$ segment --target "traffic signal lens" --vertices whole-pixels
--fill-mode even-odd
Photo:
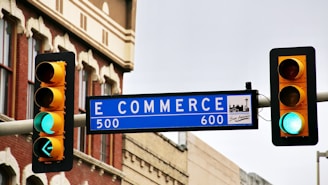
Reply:
[[[36,115],[34,121],[34,125],[37,131],[42,132],[44,132],[48,134],[52,134],[55,132],[52,129],[52,128],[54,125],[54,121],[55,121],[53,117],[50,113],[44,112],[40,112],[40,113]]]
[[[291,58],[283,60],[280,64],[278,70],[280,75],[285,79],[289,80],[293,80],[297,79],[303,74],[304,68],[302,63],[296,59]]]
[[[53,147],[50,140],[49,139],[45,137],[40,137],[42,138],[37,139],[34,144],[33,147],[34,148],[33,150],[36,156],[41,157],[51,157],[50,152],[51,152]]]
[[[34,107],[33,134],[32,138],[33,142],[32,169],[35,173],[51,172],[66,171],[71,170],[73,165],[73,159],[74,129],[73,125],[74,117],[74,90],[75,56],[74,52],[61,52],[57,53],[49,53],[39,54],[35,57],[34,90]]]
[[[54,62],[41,62],[36,68],[36,73],[35,71],[36,77],[37,79],[42,82],[51,84],[54,83],[58,83],[63,81],[65,77],[65,68],[63,68],[64,63]]]
[[[37,114],[34,119],[34,126],[37,131],[46,133],[47,134],[62,134],[63,132],[63,118],[60,116],[61,114],[46,112],[41,112]]]
[[[36,75],[40,81],[47,83],[50,83],[52,78],[54,74],[54,69],[51,64],[47,62],[42,62],[44,63],[41,63],[37,66],[36,71]]]
[[[63,104],[64,96],[63,98],[63,93],[58,90],[58,88],[45,87],[37,90],[37,91],[35,94],[35,100],[38,106],[42,107],[50,108],[54,108],[58,107]]]
[[[287,86],[283,88],[282,89],[279,93],[279,100],[286,106],[290,107],[294,107],[301,103],[303,98],[304,98],[304,93],[302,89],[296,86]]]
[[[279,121],[279,125],[282,131],[288,134],[294,135],[298,134],[302,131],[304,123],[304,119],[301,114],[299,114],[295,112],[288,112],[281,117]]]
[[[62,141],[59,140],[59,139],[52,137],[53,138],[47,137],[39,137],[34,143],[33,148],[34,154],[38,157],[53,158],[62,157],[61,154],[62,153],[64,149],[62,146]]]
[[[36,92],[35,97],[36,102],[41,108],[41,106],[44,107],[48,107],[46,108],[50,107],[50,105],[53,100],[53,94],[50,88],[41,88]]]

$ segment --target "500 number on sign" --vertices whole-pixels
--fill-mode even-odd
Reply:
[[[119,126],[119,120],[116,118],[111,119],[107,118],[105,119],[97,119],[97,129],[105,128],[109,129],[107,128],[118,128]]]

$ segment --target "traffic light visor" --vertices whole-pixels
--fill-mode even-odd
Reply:
[[[290,107],[294,107],[300,104],[304,99],[304,91],[299,87],[294,85],[290,85],[290,86],[283,87],[279,93],[279,99],[283,105]]]
[[[33,149],[34,153],[37,157],[52,158],[56,159],[57,158],[62,158],[62,153],[64,149],[62,145],[62,141],[59,139],[52,137],[40,137],[34,142]]]
[[[64,82],[65,78],[65,64],[63,61],[62,63],[58,62],[41,62],[38,66],[37,64],[35,75],[36,73],[36,77],[39,81],[50,84],[55,84]]]
[[[64,96],[60,89],[56,88],[48,87],[44,87],[39,89],[38,89],[35,94],[35,102],[38,106],[42,107],[51,108],[57,108],[61,106],[62,106],[65,97]]]
[[[288,58],[284,60],[279,64],[278,71],[281,76],[282,77],[287,80],[294,80],[300,78],[303,73],[304,69],[304,67],[303,65],[298,59],[294,58]]]

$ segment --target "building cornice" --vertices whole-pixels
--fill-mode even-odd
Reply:
[[[87,7],[82,7],[78,1],[69,1],[72,3],[84,13],[91,19],[102,25],[103,28],[111,34],[108,46],[100,42],[102,41],[94,37],[99,35],[93,35],[88,32],[75,24],[73,24],[73,20],[70,20],[68,15],[65,17],[64,15],[56,11],[44,3],[40,0],[28,0],[29,4],[30,3],[41,11],[45,13],[55,21],[61,25],[69,30],[78,37],[83,40],[87,43],[93,48],[106,56],[112,60],[126,71],[132,71],[134,67],[133,59],[134,57],[134,42],[135,35],[133,30],[123,28],[110,18],[108,16],[106,19],[102,12],[95,13],[93,9],[86,10]]]

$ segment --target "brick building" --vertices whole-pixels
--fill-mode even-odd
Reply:
[[[75,74],[75,99],[74,104],[75,114],[85,113],[85,96],[121,94],[123,73],[133,70],[136,5],[136,0],[55,0],[51,1],[45,0],[0,0],[0,113],[2,121],[33,119],[34,75],[34,60],[36,55],[40,53],[71,51],[75,53],[76,59],[76,67]],[[31,134],[0,137],[0,184],[121,184],[122,181],[129,182],[122,172],[122,134],[108,135],[87,135],[85,127],[75,128],[74,141],[74,161],[73,168],[70,172],[39,174],[33,173],[31,169],[32,147]]]

